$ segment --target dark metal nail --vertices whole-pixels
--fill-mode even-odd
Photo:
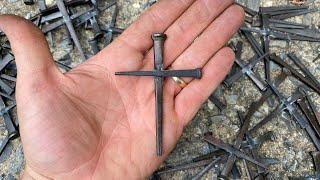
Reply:
[[[126,76],[144,76],[163,77],[189,77],[199,79],[201,79],[202,75],[201,69],[199,67],[198,69],[182,70],[163,70],[145,71],[140,71],[122,72],[116,72],[115,75]]]
[[[204,174],[205,174],[217,164],[217,162],[221,160],[221,157],[218,158],[213,160],[211,160],[213,161],[209,164],[201,171],[195,176],[190,179],[192,180],[200,180]]]
[[[292,29],[282,28],[270,27],[270,29],[277,31],[288,33],[298,36],[301,36],[314,39],[314,42],[320,42],[320,32],[318,30],[312,29]]]
[[[4,79],[12,82],[16,82],[16,78],[8,75],[6,74],[1,74],[0,77]]]
[[[162,146],[163,140],[162,141],[163,134],[162,136],[163,129],[162,124],[163,126],[163,120],[162,122],[163,116],[163,81],[164,81],[163,77],[155,77],[154,82],[155,80],[155,92],[156,102],[157,106],[155,110],[156,114],[156,144],[157,154],[158,156],[162,156],[163,152]],[[157,33],[152,35],[152,37],[154,44],[154,69],[158,71],[162,71],[163,69],[163,63],[164,47],[164,43],[167,37],[165,34],[161,33]]]
[[[267,52],[264,51],[259,44],[252,34],[250,32],[242,31],[242,33],[246,38],[249,42],[251,46],[257,55],[260,57],[264,56]],[[267,81],[270,81],[270,60],[269,56],[265,56],[264,60],[265,66],[265,76]],[[245,25],[244,27],[246,27]],[[265,45],[267,45],[266,43]]]
[[[247,176],[249,180],[253,180],[254,178],[253,177],[253,173],[250,168],[249,169],[248,162],[244,159],[243,158],[243,163]]]
[[[89,21],[91,25],[94,35],[94,38],[97,38],[102,37],[103,34],[97,21],[94,15],[90,20],[89,18]]]
[[[264,8],[260,8],[260,12],[261,24],[262,22],[261,27],[263,29],[268,29],[270,26],[270,21],[269,23],[270,16],[264,12]],[[270,37],[267,35],[263,35],[265,36],[261,36],[262,41],[262,45],[263,51],[264,53],[269,54],[270,50]],[[265,58],[265,72],[266,80],[268,81],[272,80],[271,79],[270,61],[269,58]]]
[[[10,63],[14,60],[14,56],[12,54],[8,53],[7,52],[6,56],[2,57],[4,58],[0,61],[0,71],[1,71]]]
[[[318,61],[320,58],[320,54],[312,61],[314,62]]]
[[[15,98],[7,94],[0,92],[0,96],[4,97],[14,102],[15,102]]]
[[[248,161],[253,163],[263,168],[267,169],[267,167],[263,164],[257,161],[251,157],[245,154],[241,151],[228,144],[225,143],[219,139],[216,138],[212,136],[207,136],[203,139],[206,141],[230,153],[231,154],[233,154],[238,157],[244,159],[248,160]]]
[[[6,136],[1,143],[0,150],[0,156],[1,156],[3,152],[7,145],[8,145],[9,141],[10,138],[7,136]]]
[[[292,22],[281,20],[275,19],[271,19],[270,17],[269,22],[270,23],[269,26],[271,27],[280,28],[297,29],[303,29],[308,28],[308,26],[303,24]]]
[[[64,0],[56,0],[57,5],[59,9],[59,10],[63,16],[64,21],[67,27],[74,42],[80,54],[80,57],[83,59],[81,60],[86,60],[86,58],[85,56],[79,40],[77,36],[69,15],[68,15],[66,7],[63,1]]]
[[[319,120],[318,122],[316,113],[312,110],[314,109],[310,106],[312,106],[309,102],[309,101],[306,96],[309,96],[304,92],[302,92],[304,96],[304,97],[298,100],[297,102],[302,111],[305,115],[312,126],[313,129],[316,134],[320,137],[320,129]]]
[[[275,136],[273,131],[269,131],[263,134],[264,135],[259,136],[255,139],[252,139],[252,143],[250,144],[254,143],[256,146],[256,148],[260,148],[264,143],[268,141],[272,141],[274,140],[274,136]]]
[[[210,159],[205,160],[196,162],[195,162],[184,164],[179,165],[170,167],[171,166],[162,168],[155,172],[155,174],[160,175],[174,172],[179,171],[190,169],[194,168],[201,167],[205,166],[212,162],[212,160]]]
[[[6,93],[10,95],[13,93],[14,89],[11,87],[5,82],[1,79],[0,80],[0,88]]]
[[[220,99],[213,94],[211,94],[208,99],[214,104],[215,104],[215,105],[219,110],[221,113],[226,107],[226,106],[222,101],[221,103]]]
[[[58,61],[55,61],[56,64],[63,69],[67,71],[71,71],[69,70],[73,69],[69,66],[62,63]]]
[[[95,15],[89,12],[95,9],[94,8],[90,8],[90,9],[76,13],[70,16],[70,18],[73,22],[74,21],[81,17],[81,19],[85,19],[86,21],[91,18],[91,17]],[[65,24],[64,20],[62,19],[55,22],[51,23],[47,25],[43,25],[41,29],[43,33],[47,33]],[[82,22],[75,22],[75,27],[80,25],[84,23],[84,22],[80,21]]]
[[[100,51],[98,45],[98,43],[96,39],[90,39],[88,42],[89,46],[90,44],[91,50],[95,56],[95,54],[96,54]]]
[[[300,73],[291,66],[287,64],[284,60],[274,54],[271,54],[270,57],[270,59],[279,65],[286,68],[287,69],[291,72],[293,76],[294,76],[305,84],[311,88],[319,94],[320,94],[320,89],[316,87],[313,83],[309,81],[309,79],[300,74]]]
[[[320,89],[320,84],[319,82],[308,69],[306,66],[304,66],[300,59],[293,53],[289,53],[288,55],[289,59],[291,59],[300,69],[309,80],[310,81],[312,81],[316,87]]]
[[[190,161],[180,163],[176,165],[168,165],[162,168],[155,172],[155,174],[160,175],[167,173],[171,173],[173,172],[185,170],[193,168],[201,167],[206,166],[211,163],[214,159],[220,158],[220,161],[216,163],[220,163],[226,160],[227,156],[226,157],[226,152],[220,149],[217,149],[217,150],[204,155],[201,155],[195,158],[194,158]]]
[[[120,34],[124,32],[124,29],[115,27],[111,27],[107,30],[113,33],[114,34]]]

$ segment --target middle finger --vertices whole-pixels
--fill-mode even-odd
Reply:
[[[233,3],[233,0],[196,0],[190,8],[168,28],[165,33],[169,36],[165,43],[164,48],[164,61],[165,67],[169,65],[193,42],[211,22]],[[145,70],[149,69],[153,67],[153,48],[147,54],[145,60],[145,64],[143,68]]]
[[[233,5],[226,10],[212,23],[210,25],[197,39],[190,47],[184,51],[184,53],[179,56],[171,65],[171,69],[185,69],[202,68],[215,53],[221,49],[228,41],[238,29],[242,25],[243,21],[244,13],[242,8],[237,5]],[[188,84],[193,78],[181,78]],[[177,89],[174,94],[179,93],[179,89],[182,89],[176,85]]]

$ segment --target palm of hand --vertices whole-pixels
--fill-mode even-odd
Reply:
[[[115,71],[151,70],[153,65],[152,42],[150,36],[152,32],[166,32],[169,38],[165,45],[165,67],[171,66],[175,69],[186,69],[203,67],[203,80],[184,79],[190,84],[182,90],[170,79],[166,79],[164,87],[164,151],[166,155],[172,150],[182,132],[184,126],[190,121],[202,104],[223,78],[232,64],[233,54],[229,48],[221,48],[241,24],[244,13],[236,6],[230,6],[233,1],[217,0],[210,1],[194,0],[185,0],[183,4],[178,0],[165,0],[155,5],[136,22],[113,43],[91,59],[64,75],[55,67],[43,36],[36,28],[16,17],[8,16],[0,16],[0,27],[7,35],[12,45],[18,68],[18,78],[16,94],[21,135],[28,168],[32,175],[58,179],[66,178],[71,179],[88,179],[92,178],[101,179],[108,177],[119,179],[124,176],[137,179],[145,178],[157,168],[166,156],[159,158],[155,156],[155,144],[154,87],[152,78],[122,77],[113,76]],[[13,26],[21,26],[13,32],[8,30]],[[22,35],[17,35],[22,28],[28,31]],[[228,21],[228,29],[224,26]],[[211,43],[212,39],[219,39]],[[175,44],[180,41],[179,47]],[[193,40],[198,36],[198,41]],[[19,41],[22,37],[24,42]]]
[[[66,176],[72,172],[77,174],[85,168],[89,177],[95,174],[99,177],[104,177],[111,173],[127,171],[134,169],[133,174],[128,175],[141,178],[146,175],[139,172],[150,172],[159,164],[160,159],[156,160],[151,164],[152,160],[156,158],[155,151],[154,97],[152,79],[138,78],[123,78],[115,77],[113,73],[100,66],[90,63],[84,64],[61,77],[62,79],[53,80],[46,83],[40,83],[40,87],[36,91],[37,96],[23,105],[28,107],[19,112],[26,119],[33,121],[21,122],[22,138],[23,142],[27,142],[24,148],[31,167],[40,167],[39,172],[43,169],[50,173]],[[168,151],[168,146],[172,148],[182,130],[182,125],[178,120],[177,115],[171,107],[165,107],[166,117],[171,117],[166,122],[165,133],[171,135],[166,138],[166,151]],[[172,92],[165,92],[165,99],[172,99],[169,103],[173,103]],[[138,54],[123,54],[125,60]],[[144,156],[132,157],[131,154]],[[60,77],[57,73],[53,78]],[[17,92],[24,91],[23,87]],[[36,130],[30,132],[30,128]],[[109,162],[115,162],[116,166]]]

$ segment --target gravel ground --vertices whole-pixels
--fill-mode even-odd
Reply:
[[[246,112],[251,102],[257,100],[260,96],[259,90],[253,85],[249,79],[245,77],[234,84],[231,88],[227,88],[220,86],[216,92],[220,99],[227,104],[227,108],[221,114],[211,101],[206,102],[190,124],[185,130],[176,148],[164,164],[177,163],[208,152],[210,148],[207,144],[202,141],[203,134],[209,131],[226,142],[233,143],[239,129],[239,123],[236,111]],[[309,153],[315,150],[313,145],[303,130],[293,121],[287,113],[281,113],[269,123],[256,133],[256,137],[268,131],[273,131],[274,136],[273,141],[267,142],[262,146],[259,152],[261,157],[266,157],[278,159],[279,163],[270,167],[272,177],[276,179],[288,179],[289,176],[306,176],[314,174],[312,159]],[[320,78],[319,64],[311,61],[319,54],[320,48],[320,43],[298,42],[291,42],[289,48],[287,42],[277,41],[271,41],[271,51],[283,56],[290,51],[295,53],[318,79]],[[21,170],[24,166],[24,160],[20,138],[12,142],[6,149],[0,160],[0,179],[10,179],[17,178]],[[126,28],[135,20],[136,20],[147,6],[148,0],[118,0],[120,10],[117,22],[118,27]],[[10,13],[26,17],[28,14],[35,15],[39,6],[25,6],[21,0],[2,0],[0,3],[0,14]],[[65,33],[62,29],[54,34],[56,43],[51,49],[55,59],[59,59],[67,54],[71,54],[72,60],[72,66],[79,64],[77,52],[61,42],[61,33]],[[286,5],[290,3],[286,0],[242,0],[241,3],[247,4],[250,8],[258,10],[259,6],[263,6]],[[320,13],[318,12],[291,19],[294,21],[310,25],[314,24],[320,26]],[[185,179],[197,173],[202,168],[177,172],[163,176],[164,179]],[[299,83],[293,78],[288,78],[280,87],[282,93],[289,95]],[[253,123],[257,122],[273,110],[266,103],[254,114]],[[82,29],[79,34],[86,51],[88,51],[89,47],[84,40],[91,33]],[[249,47],[248,43],[245,41],[243,59],[247,59],[253,55],[253,51]],[[104,16],[100,19],[100,24],[105,24],[110,21],[110,10],[102,15]],[[216,176],[216,172],[222,167],[217,166],[203,178],[210,179]],[[312,98],[317,106],[319,111],[320,105],[320,98],[315,94],[311,94]],[[280,67],[272,65],[272,72],[273,77],[279,74]],[[320,9],[320,0],[316,0],[311,6]],[[0,129],[0,143],[6,132]],[[260,65],[257,71],[262,74],[263,67]],[[233,40],[235,41],[240,38],[236,35]]]

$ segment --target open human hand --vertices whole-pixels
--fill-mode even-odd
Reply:
[[[233,4],[233,0],[161,0],[150,8],[119,37],[110,45],[95,56],[67,73],[62,74],[55,65],[44,37],[40,30],[29,22],[18,17],[10,15],[0,15],[0,27],[8,37],[14,52],[18,71],[16,95],[21,137],[26,160],[24,179],[145,179],[157,168],[175,146],[184,128],[197,112],[200,107],[223,79],[232,65],[234,57],[232,50],[224,46],[230,38],[237,30],[243,22],[244,13],[241,8]],[[153,69],[153,55],[151,34],[155,32],[165,32],[168,37],[165,44],[164,53],[164,61],[166,69],[169,65],[174,69],[183,69],[202,68],[203,76],[201,80],[183,79],[189,84],[183,90],[170,78],[165,79],[163,100],[164,111],[163,130],[164,156],[156,157],[155,128],[155,103],[153,78],[143,77],[118,77],[113,74],[118,71],[148,70]]]

